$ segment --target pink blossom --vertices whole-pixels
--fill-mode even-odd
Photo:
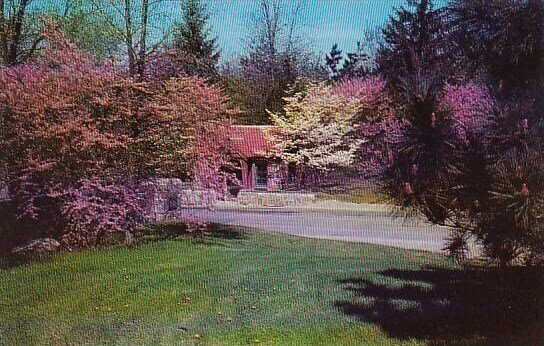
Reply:
[[[360,152],[360,169],[363,174],[367,176],[373,176],[378,175],[392,162],[390,148],[396,145],[402,137],[403,129],[406,125],[406,121],[398,116],[393,106],[393,102],[388,93],[385,81],[380,77],[370,77],[363,79],[350,79],[340,81],[334,88],[335,92],[343,96],[357,98],[360,102],[360,126],[357,132],[357,136],[363,141]]]
[[[444,88],[439,107],[440,111],[449,116],[452,121],[453,130],[458,139],[468,144],[468,138],[471,136],[479,137],[484,134],[486,129],[491,123],[495,103],[487,87],[474,83],[468,83],[458,86],[447,84]]]

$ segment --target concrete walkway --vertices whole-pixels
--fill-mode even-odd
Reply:
[[[204,210],[193,211],[196,215],[210,222],[247,227],[310,238],[326,239],[393,246],[408,249],[413,249],[437,252],[441,252],[444,245],[444,239],[450,234],[447,229],[430,225],[420,218],[395,218],[390,215],[390,207],[382,205],[343,203],[332,201],[324,201],[305,206],[283,208],[245,207],[232,202],[223,202],[219,204],[216,211],[212,212]]]

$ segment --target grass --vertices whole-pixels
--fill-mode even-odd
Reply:
[[[317,194],[317,198],[323,200],[336,200],[342,202],[357,203],[361,204],[362,203],[375,204],[388,203],[387,197],[374,189],[371,189],[367,187],[362,187],[358,188],[355,188],[340,192],[321,192]]]
[[[222,237],[151,242],[131,249],[122,248],[62,254],[48,262],[29,264],[0,271],[0,344],[171,344],[301,344],[305,345],[354,344],[417,344],[463,342],[531,344],[539,339],[542,322],[540,293],[542,281],[534,271],[515,275],[515,280],[491,270],[458,268],[440,255],[378,246],[298,238],[230,228]]]

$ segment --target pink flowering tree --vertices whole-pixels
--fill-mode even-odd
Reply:
[[[138,189],[140,182],[156,177],[179,177],[223,192],[226,179],[218,166],[227,161],[221,146],[203,145],[198,144],[229,124],[224,119],[228,112],[226,101],[220,90],[200,79],[180,77],[142,81],[133,80],[122,65],[114,63],[101,65],[64,38],[63,34],[50,25],[46,32],[47,46],[41,59],[13,67],[0,69],[0,103],[4,121],[3,133],[0,144],[4,157],[8,181],[20,219],[32,222],[43,222],[53,225],[44,235],[62,238],[68,245],[93,246],[102,244],[110,234],[130,232],[139,220],[141,195]]]
[[[333,86],[334,93],[340,96],[357,100],[358,108],[356,119],[357,128],[354,135],[360,142],[357,154],[356,166],[359,173],[365,178],[375,178],[382,174],[390,162],[393,148],[400,140],[403,126],[407,125],[403,118],[398,116],[388,92],[385,81],[379,76],[374,77],[347,79],[342,80]]]

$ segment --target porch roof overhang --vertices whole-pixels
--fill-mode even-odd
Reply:
[[[255,159],[270,159],[272,155],[275,146],[274,139],[274,135],[277,128],[273,126],[262,126],[240,125],[235,125],[230,128],[229,133],[229,137],[231,144],[232,153],[236,158],[244,160]]]

